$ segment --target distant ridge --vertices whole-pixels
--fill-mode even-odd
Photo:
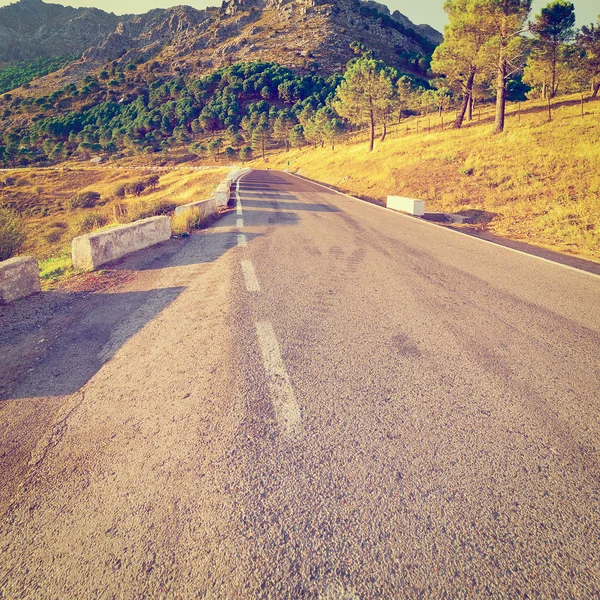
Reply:
[[[98,43],[112,32],[124,18],[93,8],[82,8],[78,9],[57,4],[48,4],[40,0],[21,0],[0,9],[0,63],[30,60],[37,58],[57,57],[79,55],[88,48]]]
[[[288,67],[327,75],[340,71],[353,54],[349,44],[360,41],[379,58],[405,69],[421,56],[430,55],[434,47],[442,41],[442,35],[427,25],[415,25],[398,11],[391,13],[385,5],[373,1],[353,0],[225,0],[220,8],[196,9],[184,6],[153,10],[141,15],[118,16],[98,9],[72,8],[36,0],[22,0],[0,9],[0,63],[46,57],[79,55],[83,57],[62,73],[66,79],[96,70],[109,62],[158,62],[162,73],[203,73],[234,62],[260,60],[277,62]]]

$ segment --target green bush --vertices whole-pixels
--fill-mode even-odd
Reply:
[[[77,194],[67,201],[67,207],[71,210],[78,208],[92,208],[96,206],[101,198],[101,194],[97,192],[91,191],[81,192]]]
[[[83,218],[79,221],[78,228],[80,233],[87,233],[104,226],[108,223],[108,218],[104,215],[100,213],[90,213],[82,217]]]
[[[24,219],[14,211],[9,209],[0,207],[0,261],[6,260],[14,256],[22,246],[25,240],[26,234],[26,228]]]
[[[126,195],[126,186],[124,185],[119,185],[115,188],[114,195],[115,197],[119,199],[124,199]]]
[[[240,157],[242,161],[252,160],[253,150],[250,146],[246,146],[240,150]]]
[[[128,183],[125,185],[125,189],[126,193],[139,197],[145,190],[147,186],[145,180],[138,180],[133,182]]]

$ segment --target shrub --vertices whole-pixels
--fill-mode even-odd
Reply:
[[[153,212],[152,216],[156,216],[165,215],[173,212],[177,205],[175,202],[167,200],[159,200],[151,205]]]
[[[128,212],[127,207],[125,204],[118,202],[113,205],[113,212],[114,220],[120,223],[128,223]]]
[[[160,181],[160,177],[157,175],[152,175],[144,180],[144,182],[148,188],[152,189],[150,190],[155,190],[158,185]]]
[[[242,161],[252,160],[253,151],[251,147],[247,146],[240,150],[240,157]]]
[[[138,181],[131,182],[125,185],[125,189],[126,193],[128,193],[138,197],[143,193],[147,186],[145,181],[141,180],[136,180]]]
[[[61,240],[63,233],[60,229],[54,229],[45,235],[45,238],[48,243],[53,244],[54,244]]]
[[[25,220],[15,212],[6,208],[0,208],[0,261],[7,260],[16,254],[24,243],[26,235]]]
[[[158,200],[160,201],[152,202],[139,201],[129,205],[127,212],[127,222],[131,222],[155,216],[165,215],[173,211],[177,204],[167,200]]]
[[[58,229],[65,229],[69,226],[68,225],[66,222],[62,221],[56,221],[52,223],[48,226],[50,227]]]
[[[124,199],[126,195],[126,186],[124,185],[120,185],[116,187],[114,192],[114,196],[119,199]]]
[[[236,151],[231,147],[227,147],[224,152],[228,160],[232,160],[235,156],[236,155]]]
[[[77,194],[67,201],[67,207],[71,210],[78,208],[94,208],[101,198],[101,194],[97,192],[91,191],[86,192],[81,192]]]
[[[173,217],[171,222],[172,226],[172,233],[180,235],[189,232],[192,230],[201,228],[206,220],[201,211],[197,209],[191,209]]]
[[[104,215],[100,213],[90,213],[82,217],[78,224],[78,228],[80,233],[87,233],[104,226],[108,223],[108,218]]]

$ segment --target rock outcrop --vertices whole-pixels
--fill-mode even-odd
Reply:
[[[57,4],[48,4],[40,0],[21,0],[0,9],[0,63],[30,60],[42,57],[57,57],[78,56],[91,46],[99,44],[112,32],[124,18],[96,9],[77,9]]]
[[[0,61],[34,58],[38,56],[65,56],[78,54],[83,57],[65,70],[65,76],[92,72],[112,61],[138,62],[158,61],[162,72],[200,73],[238,61],[275,61],[292,68],[328,75],[340,71],[353,54],[349,44],[359,41],[388,64],[406,67],[406,58],[428,55],[441,40],[441,34],[428,26],[415,25],[398,11],[391,13],[385,5],[369,0],[225,0],[220,8],[200,10],[185,6],[154,10],[142,15],[117,16],[95,9],[75,9],[37,0],[21,0],[0,10]]]

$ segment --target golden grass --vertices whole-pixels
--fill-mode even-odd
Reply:
[[[432,117],[430,122],[438,128],[427,133],[427,118],[413,118],[404,122],[370,153],[366,151],[365,133],[360,133],[333,151],[329,148],[308,148],[270,155],[267,167],[286,168],[289,160],[290,169],[335,186],[352,194],[383,201],[387,195],[402,195],[426,200],[426,211],[460,212],[471,211],[479,222],[476,226],[507,238],[523,241],[600,262],[600,101],[586,102],[584,118],[576,97],[563,99],[554,109],[552,122],[548,122],[545,106],[538,102],[523,102],[519,122],[516,105],[510,106],[504,134],[493,136],[491,132],[492,109],[482,110],[480,122],[476,121],[460,130],[448,128],[441,132],[439,117]],[[266,166],[260,161],[255,161],[254,166]],[[415,133],[417,120],[420,131]]]
[[[63,278],[73,272],[70,263],[70,246],[73,238],[90,230],[133,220],[162,206],[171,207],[210,197],[228,169],[218,168],[196,171],[188,169],[175,169],[157,172],[143,169],[124,169],[110,166],[88,167],[65,163],[58,167],[37,169],[33,168],[6,171],[0,175],[0,179],[13,178],[16,184],[0,189],[0,205],[6,204],[15,208],[26,216],[27,228],[27,238],[19,254],[34,256],[39,260],[43,279],[49,281]],[[143,193],[139,198],[129,196],[122,201],[115,198],[115,190],[121,184],[149,176],[151,174],[160,174],[160,182],[156,190]],[[95,191],[101,193],[101,202],[93,208],[69,210],[67,206],[69,198],[81,191]]]

